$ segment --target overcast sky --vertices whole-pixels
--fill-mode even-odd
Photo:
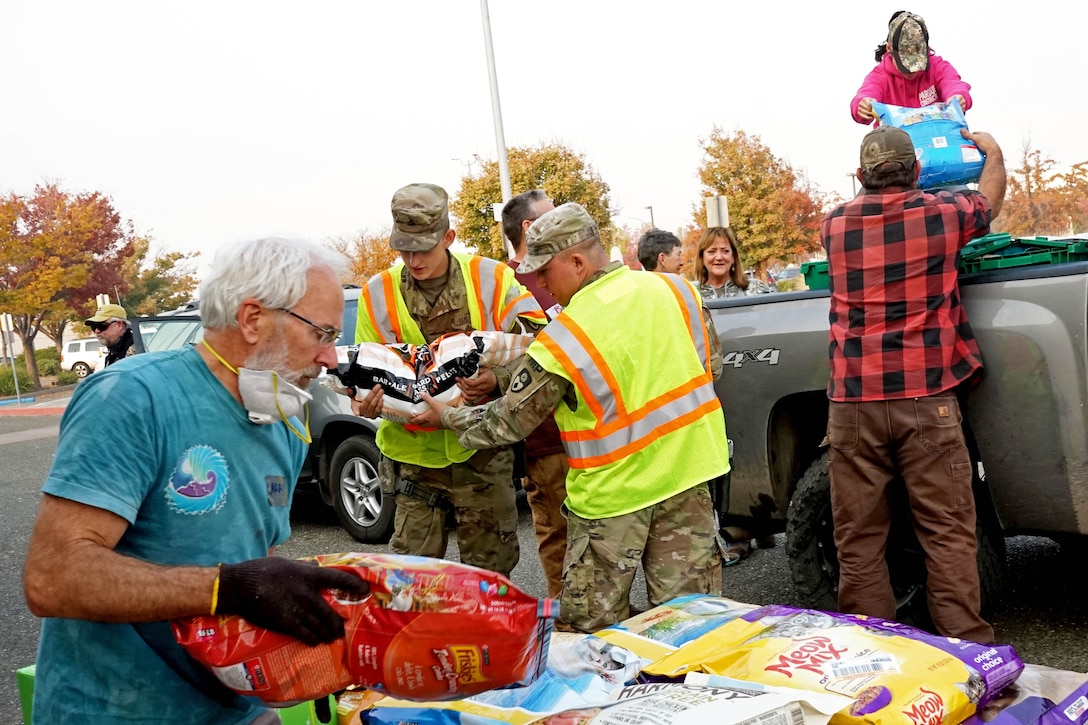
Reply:
[[[398,187],[417,180],[441,184],[454,195],[474,158],[497,158],[480,4],[477,0],[258,2],[188,0],[184,2],[5,0],[0,62],[5,70],[4,107],[0,115],[0,192],[30,193],[36,183],[52,180],[71,192],[99,190],[111,196],[119,213],[156,240],[155,250],[199,250],[205,266],[217,246],[235,239],[273,234],[325,239],[389,226],[389,199]],[[1088,160],[1087,3],[1053,0],[981,2],[745,2],[717,1],[490,0],[490,16],[506,144],[512,146],[560,142],[581,153],[611,187],[616,224],[638,226],[652,215],[658,227],[674,229],[688,223],[701,195],[696,172],[702,160],[699,142],[717,126],[753,134],[824,190],[849,196],[863,127],[851,121],[847,105],[870,68],[892,11],[906,8],[926,18],[933,50],[951,62],[971,85],[975,106],[966,116],[972,129],[992,132],[1013,168],[1026,142],[1065,165]]]

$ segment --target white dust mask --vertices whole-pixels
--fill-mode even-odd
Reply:
[[[311,394],[286,380],[274,371],[268,370],[253,370],[246,368],[238,368],[239,392],[251,421],[261,424],[273,423],[277,420],[298,416],[306,404],[312,400]]]
[[[201,343],[227,368],[238,375],[239,394],[250,421],[256,424],[269,424],[282,420],[292,433],[308,444],[312,441],[309,431],[309,409],[304,407],[312,400],[312,394],[288,381],[272,370],[253,370],[246,368],[235,368],[223,358],[205,340]],[[304,434],[297,431],[288,419],[299,415],[305,408],[306,418],[304,422]]]

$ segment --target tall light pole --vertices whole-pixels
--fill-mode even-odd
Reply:
[[[512,196],[511,184],[506,147],[504,137],[493,48],[491,34],[487,0],[481,0],[481,11],[486,54],[489,76],[494,128],[496,139],[500,185],[502,196],[502,207]],[[514,251],[511,240],[506,239],[507,252],[512,258]]]
[[[654,222],[653,209],[652,205],[644,207],[649,211],[651,228],[657,228]]]

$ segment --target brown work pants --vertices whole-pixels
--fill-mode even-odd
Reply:
[[[565,453],[560,452],[527,459],[527,476],[522,482],[532,515],[540,560],[547,584],[548,597],[558,599],[562,589],[562,576],[567,537],[567,522],[561,511],[566,496],[565,485],[566,476],[569,469]]]
[[[857,403],[830,402],[828,431],[831,498],[840,569],[838,603],[840,611],[894,619],[896,607],[885,556],[891,517],[888,488],[897,476],[905,483],[915,533],[925,553],[927,603],[936,630],[943,635],[989,644],[994,639],[992,627],[980,617],[980,585],[977,565],[976,516],[972,487],[972,465],[963,434],[959,407],[954,393],[919,398]]]

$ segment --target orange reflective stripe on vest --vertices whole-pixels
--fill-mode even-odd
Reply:
[[[702,300],[697,291],[689,284],[677,275],[669,273],[656,273],[670,283],[671,290],[676,297],[681,310],[689,327],[690,332],[704,369],[709,371],[711,351],[710,339],[702,315]]]
[[[403,332],[397,310],[397,281],[389,269],[371,277],[361,296],[364,301],[366,315],[374,324],[383,344],[388,344],[404,341]]]
[[[591,468],[614,462],[641,450],[668,433],[683,427],[719,408],[711,375],[707,371],[684,384],[662,394],[635,410],[628,410],[619,383],[603,357],[581,328],[572,319],[561,317],[555,320],[538,336],[538,340],[570,374],[571,378],[598,423],[591,429],[560,431],[571,468]]]

